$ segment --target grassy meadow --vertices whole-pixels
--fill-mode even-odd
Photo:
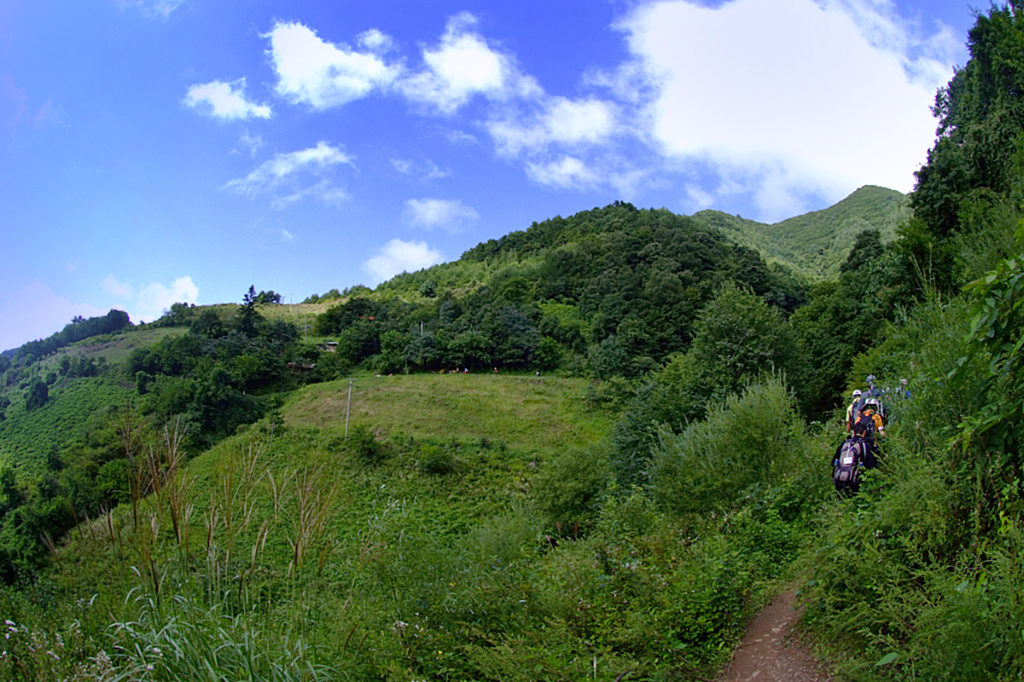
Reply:
[[[152,472],[152,494],[82,524],[53,553],[52,571],[25,589],[0,591],[9,636],[0,666],[3,679],[619,679],[682,679],[713,673],[800,543],[769,502],[737,516],[667,518],[643,494],[622,494],[598,507],[579,502],[607,491],[607,465],[602,447],[614,415],[588,397],[588,381],[494,374],[391,376],[354,378],[349,433],[345,436],[346,380],[296,390],[280,410],[186,463],[179,447],[184,435],[172,428],[156,435],[144,460]],[[566,506],[585,512],[562,524]]]

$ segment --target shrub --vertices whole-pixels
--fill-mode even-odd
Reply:
[[[388,454],[386,446],[372,429],[364,425],[359,425],[352,428],[348,436],[348,445],[361,462],[367,465],[376,466],[384,462]]]
[[[608,484],[609,472],[606,450],[570,447],[557,455],[541,469],[536,481],[535,497],[539,508],[548,518],[551,525],[563,531],[576,534],[592,526]]]
[[[677,436],[665,433],[652,461],[651,478],[655,498],[663,508],[679,513],[719,509],[732,505],[743,490],[757,483],[770,485],[783,479],[786,474],[794,470],[793,464],[800,456],[803,446],[804,428],[794,399],[779,376],[771,376],[749,386],[741,396],[732,396],[722,405],[711,409],[705,421],[693,423]]]
[[[456,463],[454,457],[448,449],[440,446],[425,443],[420,446],[420,457],[418,463],[419,469],[429,474],[442,475],[452,473],[455,469]]]

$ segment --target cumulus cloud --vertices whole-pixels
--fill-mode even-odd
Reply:
[[[524,151],[546,150],[553,144],[573,146],[588,146],[605,142],[615,131],[618,124],[615,103],[592,98],[575,100],[562,97],[551,97],[546,99],[532,118],[525,120],[521,117],[511,117],[497,118],[488,122],[487,127],[499,152],[506,156],[514,156]]]
[[[77,315],[87,318],[105,315],[108,311],[96,307],[87,303],[75,303],[53,292],[50,287],[38,279],[18,288],[8,299],[0,301],[0,316],[5,322],[0,328],[0,351],[15,349],[27,342],[48,337],[60,331]]]
[[[439,226],[449,232],[459,231],[468,222],[475,221],[480,217],[476,210],[465,205],[460,200],[447,200],[432,198],[412,199],[406,201],[403,215],[405,219],[411,226],[430,230]]]
[[[540,184],[568,189],[585,189],[594,185],[598,180],[597,174],[592,170],[579,158],[569,156],[565,156],[558,160],[544,163],[527,162],[526,167],[527,175],[534,181]]]
[[[114,275],[110,274],[100,283],[106,291],[118,298],[128,298],[134,295],[132,287],[128,284],[121,282]]]
[[[442,254],[425,242],[405,241],[396,238],[389,241],[379,252],[364,263],[362,269],[371,279],[371,285],[375,285],[403,272],[414,272],[444,262]]]
[[[463,12],[450,19],[438,46],[424,48],[422,54],[424,69],[403,79],[400,86],[403,93],[409,98],[429,105],[444,114],[452,114],[478,94],[497,99],[505,99],[515,96],[531,96],[539,92],[539,87],[533,79],[518,72],[512,57],[494,49],[475,31],[476,21],[474,15]]]
[[[175,303],[195,304],[198,299],[198,289],[189,276],[180,277],[168,285],[156,282],[143,285],[137,288],[127,283],[122,282],[110,273],[101,283],[104,289],[123,302],[123,307],[128,313],[133,322],[150,321],[157,319]]]
[[[245,77],[232,82],[213,81],[208,83],[191,86],[184,100],[185,105],[206,115],[223,120],[242,120],[250,118],[261,118],[266,119],[271,117],[271,110],[269,106],[250,102],[245,98]]]
[[[152,283],[142,286],[136,296],[134,308],[136,313],[135,320],[153,320],[158,318],[174,303],[178,302],[192,304],[196,303],[198,296],[198,289],[189,276],[185,276],[175,280],[169,285],[158,283]]]
[[[637,119],[646,125],[651,141],[666,159],[706,164],[717,174],[721,187],[739,185],[747,187],[764,219],[787,217],[812,195],[835,201],[862,184],[879,184],[906,192],[912,188],[913,172],[923,160],[935,132],[930,110],[935,91],[953,73],[946,41],[940,36],[920,38],[896,18],[887,2],[864,0],[733,0],[712,8],[684,0],[667,0],[641,6],[620,23],[635,61],[629,68],[640,69],[656,91]],[[703,188],[718,196],[720,188]]]
[[[387,64],[382,53],[390,44],[390,39],[379,31],[373,30],[362,33],[359,41],[365,51],[361,52],[346,45],[326,42],[308,27],[296,22],[278,22],[266,36],[270,41],[269,53],[278,79],[276,90],[278,95],[293,103],[307,104],[316,109],[326,109],[366,97],[375,90],[389,87],[402,72],[401,64]]]
[[[353,158],[340,147],[335,147],[321,140],[315,147],[288,153],[279,153],[253,170],[247,176],[229,181],[224,187],[251,198],[266,192],[275,192],[274,207],[282,208],[310,196],[315,197],[329,205],[335,205],[348,199],[347,193],[327,180],[320,180],[311,185],[301,182],[310,175],[320,176],[339,164],[353,165]],[[287,187],[285,194],[276,192]]]

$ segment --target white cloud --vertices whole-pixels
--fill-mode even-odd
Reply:
[[[156,282],[143,285],[137,289],[130,284],[119,281],[113,274],[108,274],[101,283],[104,289],[123,302],[123,306],[134,323],[157,320],[173,304],[178,302],[192,304],[196,303],[198,298],[198,289],[189,276],[180,277],[168,285]]]
[[[286,229],[281,229],[281,241],[285,243],[292,243],[295,239],[295,235]]]
[[[230,83],[217,81],[191,86],[184,100],[186,105],[206,115],[225,120],[242,120],[250,118],[270,118],[272,113],[269,106],[250,102],[244,97],[245,77]]]
[[[369,51],[378,54],[392,50],[394,47],[393,40],[388,36],[377,29],[370,29],[357,36],[357,43]]]
[[[464,205],[460,200],[448,200],[430,198],[426,199],[411,199],[406,201],[403,215],[406,221],[414,227],[429,229],[440,227],[449,232],[454,232],[459,230],[468,222],[476,221],[480,217],[476,210]]]
[[[224,187],[251,198],[262,193],[275,190],[283,186],[292,187],[302,178],[309,174],[319,175],[340,164],[353,165],[353,158],[340,147],[334,147],[321,140],[315,147],[288,153],[280,153],[256,168],[245,177],[229,181]],[[278,206],[285,206],[308,196],[314,196],[329,204],[334,204],[347,198],[347,193],[325,181],[321,181],[313,185],[295,189],[284,196],[274,199]]]
[[[422,164],[417,164],[412,161],[407,159],[394,158],[389,161],[393,168],[399,173],[403,175],[411,175],[415,174],[427,180],[435,180],[451,177],[452,174],[450,170],[440,168],[437,164],[432,161],[428,160]]]
[[[265,37],[270,39],[269,53],[278,77],[276,88],[278,95],[293,103],[305,103],[316,109],[324,109],[345,104],[367,96],[375,90],[389,87],[398,77],[402,70],[400,65],[386,63],[378,52],[390,45],[390,39],[379,31],[373,30],[362,33],[359,40],[367,52],[359,52],[346,45],[325,42],[314,31],[299,23],[279,23]]]
[[[444,262],[443,255],[425,242],[408,242],[398,239],[392,239],[375,255],[363,264],[362,268],[364,272],[371,277],[371,285],[375,285],[403,272],[413,272]]]
[[[255,157],[256,154],[265,144],[261,136],[257,135],[251,135],[247,129],[239,139],[239,145],[246,149],[250,157]]]
[[[426,177],[429,179],[444,179],[452,176],[452,172],[448,169],[442,169],[434,163],[428,160],[427,165]]]
[[[160,317],[174,303],[178,302],[192,304],[197,303],[198,289],[189,276],[184,276],[173,281],[169,286],[159,283],[152,283],[143,286],[136,297],[134,308],[136,315],[134,316],[135,321],[145,320],[152,321]]]
[[[108,274],[101,283],[104,289],[117,298],[128,298],[134,295],[132,287],[128,284],[120,282],[113,274]]]
[[[342,188],[334,186],[325,179],[313,185],[299,189],[287,195],[274,197],[271,203],[272,208],[280,210],[308,198],[312,198],[329,207],[338,207],[350,200],[349,194]]]
[[[668,0],[643,5],[621,23],[633,55],[649,82],[657,85],[655,97],[637,118],[666,159],[707,164],[717,173],[723,186],[739,184],[748,186],[764,219],[787,217],[804,206],[803,198],[813,195],[835,201],[862,184],[878,184],[906,192],[912,187],[913,175],[933,140],[935,124],[930,112],[935,90],[953,74],[943,37],[918,38],[896,18],[887,0],[732,0],[713,9],[682,0]]]
[[[19,288],[8,298],[0,303],[0,316],[5,322],[0,327],[0,351],[18,348],[26,342],[45,338],[60,331],[77,315],[87,318],[105,315],[109,311],[97,308],[87,303],[74,303],[56,294],[45,284],[39,280],[35,280]]]
[[[595,185],[599,179],[598,175],[579,158],[564,155],[560,160],[544,163],[527,162],[526,167],[527,175],[534,181],[540,184],[567,189],[584,189]]]
[[[489,121],[487,127],[500,153],[506,156],[515,156],[524,151],[544,150],[555,144],[571,146],[589,146],[605,142],[615,131],[618,125],[616,107],[613,103],[590,98],[583,100],[573,100],[562,97],[549,97],[531,122],[526,123],[507,116]]]
[[[463,12],[449,19],[445,32],[436,48],[424,48],[422,54],[426,69],[403,80],[400,87],[406,96],[413,100],[431,105],[444,114],[452,114],[465,104],[475,95],[479,94],[495,99],[504,99],[514,96],[530,96],[540,93],[540,88],[533,79],[519,73],[511,57],[491,48],[483,37],[475,32],[476,20],[471,14]]]
[[[158,17],[164,19],[168,18],[170,14],[185,2],[185,0],[119,0],[119,4],[121,8],[133,7],[139,9],[144,15],[152,17]]]
[[[697,187],[691,186],[686,189],[688,203],[694,211],[712,208],[714,203],[715,196]]]

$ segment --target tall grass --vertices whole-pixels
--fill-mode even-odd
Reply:
[[[309,682],[347,678],[338,669],[316,662],[311,658],[307,641],[289,632],[272,632],[251,621],[251,615],[227,614],[218,605],[204,606],[182,596],[162,603],[138,595],[138,616],[135,620],[113,623],[110,627],[113,654],[111,658],[116,673],[102,678],[111,682],[124,680],[153,681],[208,680],[212,682],[224,680],[266,680],[274,682]]]

